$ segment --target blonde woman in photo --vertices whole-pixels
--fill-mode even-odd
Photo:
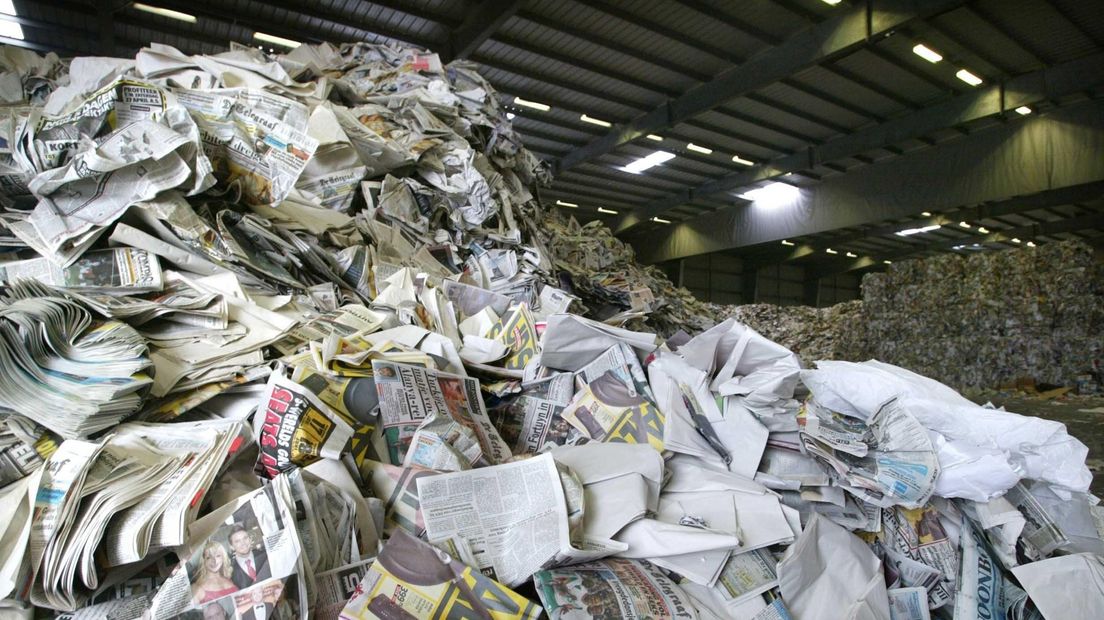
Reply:
[[[204,549],[200,566],[192,586],[194,604],[202,604],[236,592],[238,588],[230,578],[232,574],[232,567],[228,553],[224,545],[211,540]]]

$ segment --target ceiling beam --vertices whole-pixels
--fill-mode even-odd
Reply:
[[[831,140],[825,143],[688,189],[690,197],[702,197],[735,190],[759,182],[773,179],[823,163],[855,156],[873,150],[921,137],[937,130],[960,125],[991,116],[1000,115],[1021,105],[1036,103],[1041,99],[1058,97],[1082,91],[1104,82],[1104,52],[1098,52],[1079,59],[1016,77],[1004,83],[976,89],[921,110],[911,115],[893,119],[857,132]],[[678,204],[682,196],[672,194],[646,206],[631,218],[622,218],[614,232],[620,234]]]
[[[963,4],[963,0],[882,0],[849,9],[840,16],[812,26],[795,35],[776,47],[771,48],[672,99],[648,112],[614,128],[604,136],[569,154],[556,163],[556,172],[562,171],[611,151],[621,145],[649,133],[657,133],[722,104],[727,101],[784,79],[803,69],[844,55],[889,34],[895,29],[913,21],[947,11]]]
[[[469,10],[463,22],[449,33],[448,51],[441,57],[444,62],[459,59],[467,58],[519,10],[525,0],[483,0]]]

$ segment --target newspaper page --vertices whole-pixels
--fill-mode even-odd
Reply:
[[[240,618],[249,613],[257,614],[263,609],[263,616],[307,620],[308,608],[303,570],[301,545],[295,525],[295,505],[286,476],[277,476],[267,485],[217,510],[195,524],[193,531],[198,537],[189,552],[157,592],[146,615],[157,620],[177,617],[187,612],[200,612],[205,617],[211,617]]]
[[[725,600],[735,604],[760,594],[778,585],[776,560],[765,548],[730,556],[725,564],[715,586]]]
[[[1047,558],[1056,550],[1069,544],[1069,540],[1047,511],[1022,483],[1018,483],[1003,496],[1023,515],[1025,522],[1020,540],[1026,556],[1035,561]]]
[[[553,457],[547,453],[527,460],[466,471],[421,478],[417,481],[428,541],[438,541],[458,535],[470,544],[481,569],[492,566],[499,580],[510,586],[522,583],[559,553],[570,549],[570,539],[564,494]]]
[[[309,113],[304,105],[273,93],[248,89],[195,90],[177,89],[173,92],[195,119],[200,129],[204,148],[219,176],[228,183],[240,180],[243,200],[248,204],[277,205],[286,198],[318,147],[318,141],[307,134]]]
[[[360,474],[370,488],[373,496],[383,501],[384,511],[384,532],[391,537],[397,529],[401,529],[421,538],[425,532],[425,524],[421,508],[417,485],[417,479],[442,473],[434,470],[418,467],[402,467],[369,460],[360,465]]]
[[[492,328],[487,337],[501,341],[506,345],[510,352],[507,356],[503,365],[508,370],[522,370],[539,351],[539,345],[533,318],[526,304],[518,304]]]
[[[676,619],[685,620],[696,620],[699,616],[688,595],[658,569],[646,562],[626,559],[607,559],[543,571],[534,575],[534,583],[542,603],[552,620],[566,620],[580,618],[620,618],[626,620]]]
[[[585,436],[596,441],[648,444],[661,451],[664,447],[664,430],[665,420],[663,414],[651,399],[638,391],[632,383],[624,382],[617,371],[609,370],[584,386],[562,413],[564,419]]]
[[[1004,618],[1006,609],[1004,580],[998,559],[989,552],[984,533],[973,525],[969,519],[963,516],[960,533],[961,545],[961,572],[955,597],[954,616],[956,620],[980,618]]]
[[[132,294],[161,290],[163,283],[162,273],[157,257],[150,252],[132,248],[88,251],[78,260],[67,267],[60,267],[44,257],[0,265],[0,283],[12,283],[20,279],[33,279],[48,285],[100,292],[117,292]]]
[[[957,549],[940,521],[938,512],[933,506],[928,505],[923,508],[911,510],[899,507],[883,510],[883,534],[888,548],[941,573],[940,580],[928,590],[931,607],[936,608],[950,602],[954,595],[959,564]],[[906,585],[923,585],[910,580]]]
[[[478,439],[483,455],[477,465],[499,463],[511,458],[510,449],[488,418],[477,379],[410,365],[373,359],[372,365],[380,406],[380,422],[384,430],[390,462],[396,465],[403,463],[414,434],[425,419],[432,416],[444,416],[472,430]]]
[[[400,530],[390,538],[371,567],[362,579],[340,615],[341,620],[353,620],[415,618],[480,618],[486,620],[535,620],[541,616],[541,607],[441,550]]]
[[[258,411],[254,416],[254,432],[259,444],[259,456],[256,468],[257,473],[270,478],[295,466],[305,466],[321,458],[339,459],[353,437],[353,427],[309,390],[287,378],[280,371],[272,373]]]
[[[345,565],[319,574],[315,576],[314,584],[316,595],[312,612],[314,620],[338,620],[342,611],[351,599],[356,595],[358,586],[362,578],[372,566],[376,558],[372,557],[367,559]]]
[[[890,620],[930,620],[930,613],[927,601],[927,589],[920,587],[913,587],[909,588],[887,589],[890,606]]]

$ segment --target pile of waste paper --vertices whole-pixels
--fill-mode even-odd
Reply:
[[[322,44],[275,56],[247,48],[193,57],[159,44],[142,49],[134,59],[41,57],[8,47],[0,57],[5,102],[0,280],[0,611],[5,618],[137,619],[588,618],[771,619],[1104,618],[1104,514],[1088,490],[1087,448],[1058,423],[975,405],[944,385],[887,363],[826,361],[804,368],[796,354],[736,320],[681,324],[670,338],[623,325],[665,304],[693,303],[625,285],[602,259],[582,266],[607,273],[598,298],[551,252],[531,190],[548,172],[519,142],[488,83],[463,61],[443,66],[432,52],[381,46]],[[575,303],[599,313],[604,322],[567,312]]]

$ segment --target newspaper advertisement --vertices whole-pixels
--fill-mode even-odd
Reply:
[[[337,620],[349,600],[355,595],[363,575],[371,568],[376,558],[372,557],[367,559],[342,566],[316,575],[314,581],[316,597],[312,611],[314,620]]]
[[[627,620],[645,620],[657,618],[696,620],[699,616],[690,598],[681,588],[652,565],[637,560],[619,559],[606,559],[598,561],[542,571],[534,575],[534,583],[543,605],[552,620],[570,620],[590,618],[619,618]]]
[[[163,278],[159,262],[155,255],[144,250],[129,248],[88,251],[68,267],[60,267],[44,257],[0,265],[0,283],[12,283],[21,279],[33,279],[48,285],[97,292],[118,292],[133,294],[162,290]]]
[[[959,563],[958,553],[954,544],[940,521],[938,511],[929,505],[919,509],[906,509],[899,507],[883,510],[883,532],[888,550],[899,553],[941,573],[940,580],[928,589],[931,607],[936,608],[949,602],[954,595]],[[906,578],[906,585],[927,585]],[[906,577],[910,576],[906,573],[902,573]]]
[[[321,458],[339,459],[353,436],[353,428],[309,390],[284,377],[282,371],[271,374],[259,409],[254,416],[254,434],[258,438],[259,456],[256,468],[258,474],[271,478],[296,466],[305,466]]]
[[[441,550],[402,531],[397,531],[388,541],[371,567],[363,577],[340,615],[341,620],[365,620],[379,618],[478,618],[488,620],[535,620],[541,616],[541,607]]]
[[[304,105],[272,93],[248,89],[194,90],[176,89],[174,93],[195,119],[201,131],[203,146],[219,178],[228,182],[240,181],[243,199],[247,204],[264,205],[277,205],[286,198],[317,149],[318,141],[307,134],[309,113]]]
[[[522,370],[539,351],[538,337],[534,325],[534,320],[526,304],[519,304],[497,323],[488,335],[489,338],[496,339],[504,343],[510,351],[503,366],[510,370]]]
[[[448,417],[471,430],[478,439],[483,454],[478,465],[503,462],[511,456],[510,449],[488,418],[480,391],[479,380],[411,365],[373,359],[372,367],[380,405],[380,419],[387,445],[390,462],[396,465],[403,463],[414,434],[425,419],[432,416]]]
[[[773,556],[765,549],[759,549],[731,556],[725,564],[716,583],[716,587],[727,601],[736,604],[766,591],[778,585],[776,562]]]
[[[470,543],[480,570],[492,566],[499,580],[509,586],[520,584],[570,546],[565,499],[553,457],[547,454],[507,464],[421,478],[416,482],[425,520],[427,537],[431,542],[457,536]]]
[[[649,444],[662,452],[664,444],[664,416],[652,400],[638,391],[632,383],[625,382],[616,370],[609,370],[584,386],[562,413],[563,418],[582,434],[596,441]]]
[[[178,616],[189,611],[201,612],[206,617],[242,618],[249,614],[259,617],[278,617],[307,620],[308,612],[300,542],[294,520],[294,503],[286,476],[277,476],[266,486],[236,500],[195,524],[195,531],[207,531],[159,590],[150,607],[148,616],[156,620]]]

